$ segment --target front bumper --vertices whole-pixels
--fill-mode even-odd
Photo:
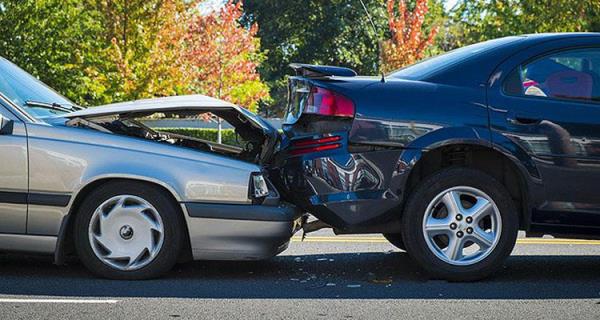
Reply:
[[[257,260],[266,259],[274,256],[286,249],[292,236],[301,226],[301,218],[302,212],[293,206],[287,205],[268,206],[262,205],[215,204],[199,203],[182,203],[183,207],[187,213],[187,219],[193,257],[196,260]]]

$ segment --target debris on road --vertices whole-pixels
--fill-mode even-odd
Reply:
[[[374,279],[370,281],[371,283],[378,284],[384,284],[388,285],[392,283],[394,281],[390,278],[387,278],[383,279]]]

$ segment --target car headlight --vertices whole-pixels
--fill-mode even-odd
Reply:
[[[252,189],[251,193],[254,198],[261,198],[265,197],[269,195],[269,190],[268,185],[265,178],[264,178],[262,174],[258,173],[256,173],[252,175]]]

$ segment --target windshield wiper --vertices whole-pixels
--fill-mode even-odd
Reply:
[[[70,108],[55,102],[51,103],[43,102],[29,100],[25,102],[25,105],[34,107],[38,107],[47,109],[60,111],[67,112],[72,112],[76,110],[80,110],[82,108],[72,105],[71,108]]]

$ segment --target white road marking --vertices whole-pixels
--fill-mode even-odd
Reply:
[[[22,303],[26,304],[39,303],[66,304],[115,304],[119,302],[119,300],[103,300],[93,299],[95,300],[89,299],[24,299],[26,298],[20,299],[8,298],[6,299],[0,298],[0,303]]]

